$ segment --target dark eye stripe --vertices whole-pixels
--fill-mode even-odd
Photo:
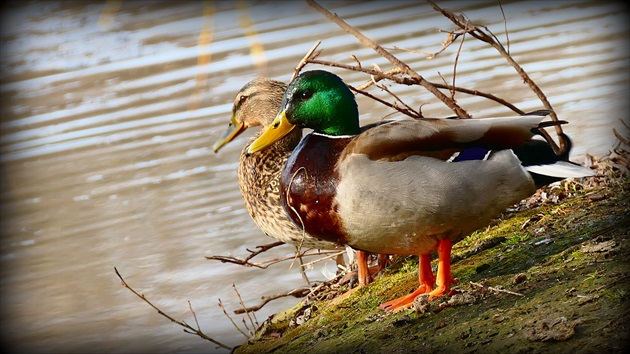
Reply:
[[[241,108],[241,107],[244,103],[250,96],[246,95],[242,95],[235,104],[234,107],[233,111],[235,112]]]

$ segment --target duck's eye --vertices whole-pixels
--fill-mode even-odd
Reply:
[[[311,92],[313,91],[307,90],[300,92],[300,97],[302,100],[306,100],[312,97],[313,93]]]
[[[242,103],[249,97],[246,95],[244,95],[240,97],[239,102]]]

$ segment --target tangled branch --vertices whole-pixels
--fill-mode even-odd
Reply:
[[[122,285],[158,312],[158,314],[166,318],[172,322],[184,328],[183,331],[187,333],[196,335],[215,344],[219,347],[226,349],[231,350],[232,348],[212,338],[207,335],[200,329],[195,312],[192,309],[192,307],[189,302],[189,306],[195,319],[197,325],[197,329],[187,324],[186,322],[177,320],[170,316],[164,312],[150,301],[142,294],[139,293],[135,290],[127,283],[119,272],[115,266],[114,270],[116,274],[121,281]]]

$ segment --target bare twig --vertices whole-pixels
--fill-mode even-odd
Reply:
[[[248,249],[247,250],[251,254],[244,259],[240,259],[230,256],[206,256],[206,259],[213,260],[217,260],[223,263],[232,263],[252,267],[256,267],[264,269],[268,266],[262,266],[259,264],[263,264],[266,262],[256,263],[250,263],[249,260],[262,253],[272,248],[285,244],[283,241],[278,241],[273,243],[255,247],[260,249],[257,251],[252,251]]]
[[[232,285],[233,289],[237,296],[242,307],[242,308],[246,308],[246,307],[239,292],[238,291],[234,283]],[[255,322],[256,322],[255,324],[253,318],[252,320],[252,314],[251,316],[249,312],[246,312],[246,314],[251,324],[253,329],[252,332],[256,329],[258,325],[257,320]],[[243,321],[246,327],[248,326],[246,324],[243,318]]]
[[[408,75],[418,81],[419,84],[433,94],[455,112],[458,117],[471,117],[467,112],[420,75],[414,71],[405,63],[401,61],[375,42],[364,35],[356,29],[348,24],[339,17],[326,9],[313,0],[305,0],[308,4],[329,19],[341,27],[346,32],[354,36],[364,45],[374,50],[388,60],[402,71],[402,73]]]
[[[198,321],[197,316],[195,312],[192,307],[192,305],[190,301],[188,301],[189,308],[191,312],[193,315],[197,328],[198,329],[200,329],[200,326]]]
[[[232,324],[241,334],[247,338],[249,338],[249,335],[244,332],[233,320],[229,314],[227,312],[220,299],[218,301],[218,305],[222,310],[223,312]]]
[[[462,17],[458,16],[447,10],[441,8],[431,0],[427,0],[435,10],[440,12],[446,17],[459,27],[480,41],[487,43],[494,47],[519,74],[532,91],[536,94],[543,104],[545,108],[552,111],[550,115],[553,120],[557,122],[558,118],[551,104],[538,86],[529,76],[521,66],[515,61],[487,27],[483,26],[471,26],[470,21],[462,22]],[[556,154],[561,155],[565,152],[568,147],[566,142],[560,138],[560,147],[557,146],[553,140],[549,140],[549,142],[555,150]],[[555,128],[557,135],[561,135],[563,131],[559,124]]]
[[[280,298],[291,296],[298,298],[306,296],[310,292],[311,288],[309,287],[304,287],[295,289],[282,293],[269,296],[261,296],[262,301],[256,305],[235,310],[234,313],[237,314],[241,314],[247,312],[254,312],[259,310],[269,302],[274,300]]]
[[[420,113],[415,111],[414,109],[409,106],[401,99],[384,85],[382,84],[378,84],[374,76],[370,77],[372,78],[373,85],[377,87],[391,95],[395,100],[395,102],[400,102],[405,108],[406,106],[406,110],[414,114],[414,118],[420,118],[422,117]],[[397,107],[396,103],[393,105]]]
[[[510,44],[509,33],[507,23],[507,21],[503,7],[500,0],[498,2],[498,4],[502,14],[505,34],[506,36],[507,53],[509,56],[510,50]]]
[[[314,55],[313,54],[317,48],[321,43],[322,42],[318,40],[314,45],[306,54],[301,60],[298,64],[294,70],[294,73],[291,79],[292,82],[298,75],[302,69],[307,63],[309,58],[310,59],[312,58],[310,57],[316,58],[319,54],[319,52]]]
[[[361,67],[362,66],[360,61],[359,60],[354,54],[350,54],[350,56],[356,63],[358,67]]]
[[[383,72],[371,69],[322,60],[308,60],[308,63],[321,65],[341,68],[349,70],[363,72],[372,75],[375,81],[379,81],[385,79],[404,85],[420,85],[414,78],[396,76],[402,72],[397,68]],[[496,102],[521,115],[525,114],[525,112],[509,102],[501,98],[491,94],[476,90],[459,87],[454,87],[447,84],[431,82],[432,85],[440,89],[453,90],[471,95],[483,97]],[[373,85],[373,81],[369,81],[355,89],[361,91],[368,87]],[[389,107],[394,108],[392,105],[385,101],[372,96],[365,95]],[[406,111],[402,111],[400,112],[409,115]]]
[[[303,267],[308,267],[319,262],[323,261],[327,259],[331,259],[340,256],[338,255],[342,255],[347,251],[343,250],[345,251],[333,251],[335,252],[325,257],[321,257],[311,262],[304,264]]]
[[[412,53],[422,54],[426,56],[426,59],[430,60],[436,58],[440,54],[446,50],[459,36],[466,32],[448,31],[450,32],[442,31],[448,33],[447,38],[442,42],[442,47],[439,51],[431,53],[432,52],[427,52],[399,47],[397,46],[389,47],[391,48],[383,47],[386,49],[403,51],[407,52]]]
[[[307,275],[305,270],[304,265],[303,257],[301,256],[299,256],[299,252],[296,252],[296,257],[295,256],[293,263],[292,261],[291,267],[294,263],[296,258],[299,262],[300,264],[299,270],[302,277],[308,286],[309,285],[311,284],[309,279]]]
[[[475,286],[483,288],[496,292],[504,293],[517,296],[524,296],[523,294],[506,290],[493,287],[488,287],[478,283],[474,282],[471,281],[470,284]]]
[[[422,114],[419,112],[413,109],[403,102],[404,106],[407,107],[406,109],[398,106],[399,105],[392,104],[373,95],[367,92],[354,87],[350,85],[347,86],[353,91],[360,94],[370,98],[386,106],[396,110],[411,117],[416,118],[422,118]],[[392,94],[396,98],[398,97]]]
[[[115,273],[121,281],[122,285],[153,308],[162,316],[166,318],[172,322],[184,328],[184,332],[196,335],[215,344],[216,345],[225,349],[231,350],[232,348],[208,336],[199,329],[195,329],[186,323],[175,319],[165,313],[151,302],[142,294],[139,293],[131,287],[127,283],[119,272],[116,267],[114,267]]]
[[[621,135],[621,134],[617,132],[615,128],[612,129],[613,133],[617,139],[619,139],[620,142],[626,145],[630,145],[630,140],[628,140]]]
[[[223,263],[231,263],[241,265],[248,267],[254,267],[262,269],[265,269],[274,264],[279,263],[285,261],[294,260],[296,256],[294,254],[293,256],[281,257],[263,261],[255,263],[246,262],[245,260],[230,256],[206,256],[206,259],[213,260],[217,260]],[[308,250],[299,254],[300,257],[325,255],[331,253],[338,252],[333,250],[326,251],[318,250]]]
[[[456,54],[453,65],[453,71],[452,86],[453,88],[456,86],[457,66],[459,59],[460,54],[466,37],[465,36],[465,32],[462,36],[462,39],[459,46],[457,51]],[[455,100],[455,90],[451,88],[451,98],[454,102]]]

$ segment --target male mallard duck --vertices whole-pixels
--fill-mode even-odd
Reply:
[[[240,155],[238,171],[239,184],[248,213],[259,228],[266,234],[276,239],[299,247],[321,249],[338,249],[342,246],[338,243],[324,240],[310,235],[297,227],[284,211],[279,189],[281,172],[291,153],[302,137],[301,130],[294,130],[262,152],[251,156],[246,156],[247,144]],[[248,128],[256,126],[267,127],[275,119],[287,84],[265,78],[258,78],[246,84],[237,94],[233,105],[231,121],[226,132],[212,147],[215,152]],[[384,256],[379,256],[379,266],[369,270],[367,266],[367,253],[357,251],[359,285],[366,285],[370,280],[370,273],[378,272],[385,264]]]
[[[449,293],[453,280],[450,268],[451,246],[479,228],[485,226],[509,206],[533,194],[545,175],[557,180],[592,175],[591,170],[559,159],[550,148],[540,150],[542,140],[530,140],[539,127],[552,124],[541,123],[543,115],[506,118],[468,119],[430,119],[385,121],[360,129],[358,110],[353,94],[339,77],[329,72],[316,70],[302,73],[289,86],[283,98],[281,110],[268,130],[249,146],[247,153],[252,156],[286,134],[295,134],[296,126],[315,130],[301,141],[287,162],[281,181],[282,199],[289,214],[310,235],[370,252],[390,254],[419,255],[419,288],[410,295],[384,303],[379,307],[388,311],[409,307],[417,295],[429,293],[429,299]],[[436,279],[431,270],[429,253],[437,249],[439,261]],[[537,160],[530,154],[532,150],[547,152]],[[527,164],[522,163],[518,156],[527,156]]]

